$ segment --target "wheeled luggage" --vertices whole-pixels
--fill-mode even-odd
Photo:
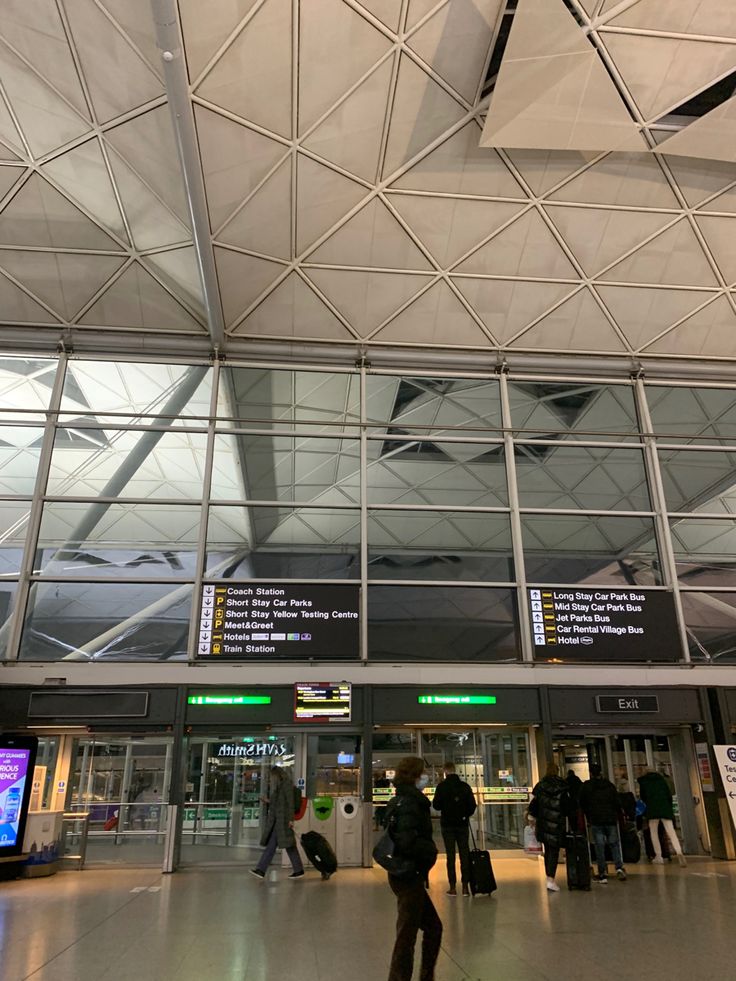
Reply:
[[[311,863],[321,874],[323,879],[328,879],[337,869],[337,859],[331,846],[324,836],[315,831],[309,831],[301,835],[301,844],[308,859]]]
[[[490,895],[498,888],[493,871],[489,851],[477,848],[471,828],[472,848],[469,853],[470,863],[470,880],[469,884],[472,895],[485,894]]]
[[[638,863],[641,856],[641,842],[634,821],[625,820],[620,830],[620,837],[622,854],[622,858],[625,865]]]
[[[565,843],[567,883],[569,890],[582,890],[589,891],[591,887],[590,847],[586,836],[574,833],[570,833],[566,836]]]

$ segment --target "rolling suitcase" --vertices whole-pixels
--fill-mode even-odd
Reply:
[[[590,846],[586,836],[570,832],[565,839],[567,883],[569,890],[582,890],[589,891],[591,886]]]
[[[324,836],[314,831],[309,831],[301,835],[301,844],[309,861],[322,874],[322,879],[327,880],[337,869],[337,859],[331,846]]]
[[[491,895],[497,888],[496,882],[492,867],[489,850],[477,849],[471,827],[472,847],[469,854],[470,860],[470,880],[469,884],[472,895],[484,894]]]
[[[624,864],[635,864],[639,862],[641,855],[641,842],[637,831],[635,822],[626,820],[623,825],[620,831],[620,835],[622,854]]]

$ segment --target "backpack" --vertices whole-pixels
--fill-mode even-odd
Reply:
[[[395,844],[391,832],[397,825],[397,811],[401,803],[394,799],[386,808],[386,815],[384,823],[385,831],[373,849],[373,859],[392,876],[399,878],[413,878],[417,872],[416,862],[411,858],[395,854]]]

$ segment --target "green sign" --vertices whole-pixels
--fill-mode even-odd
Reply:
[[[326,821],[332,815],[334,807],[334,799],[329,796],[321,796],[313,799],[312,803],[314,816],[317,820]]]
[[[263,695],[190,695],[187,700],[189,705],[212,706],[216,706],[229,705],[233,706],[252,705],[267,705],[271,704],[271,697]]]
[[[497,701],[496,696],[484,695],[456,694],[436,694],[432,695],[422,695],[418,696],[418,703],[428,705],[495,705]]]

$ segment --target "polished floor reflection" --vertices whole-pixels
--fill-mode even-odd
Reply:
[[[202,869],[165,876],[150,869],[66,872],[49,879],[0,883],[0,974],[4,981],[261,981],[347,979],[351,981],[383,981],[387,977],[394,922],[394,903],[379,871],[344,870],[324,884],[313,871],[297,882],[286,879],[289,870],[278,868],[262,883],[240,870]],[[546,893],[541,865],[525,858],[496,857],[495,866],[500,889],[493,898],[451,899],[445,895],[444,870],[439,866],[432,874],[431,891],[446,927],[436,981],[620,981],[631,976],[656,981],[734,977],[731,945],[736,899],[736,865],[691,858],[688,867],[632,867],[629,882],[595,886],[591,893]]]

